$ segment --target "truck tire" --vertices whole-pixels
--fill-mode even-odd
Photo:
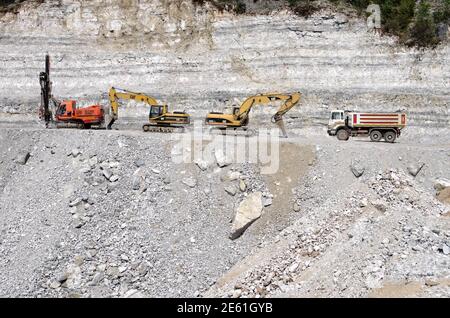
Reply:
[[[345,141],[347,141],[349,139],[349,135],[348,131],[344,129],[340,129],[337,133],[336,135],[338,140]]]
[[[375,142],[379,142],[381,140],[383,136],[380,131],[376,130],[374,130],[370,132],[370,137],[371,141]]]
[[[389,142],[390,143],[394,143],[397,137],[396,133],[392,131],[389,131],[385,133],[384,136],[385,141]]]

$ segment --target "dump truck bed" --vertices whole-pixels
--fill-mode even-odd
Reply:
[[[353,112],[349,114],[348,125],[353,128],[372,127],[393,127],[403,129],[406,125],[406,113],[357,113]]]

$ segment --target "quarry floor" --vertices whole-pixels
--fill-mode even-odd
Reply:
[[[272,174],[262,174],[262,164],[243,162],[219,166],[214,159],[201,168],[195,161],[181,162],[172,159],[194,152],[196,141],[179,142],[192,135],[189,130],[184,134],[143,133],[136,124],[123,125],[112,131],[98,130],[46,129],[34,122],[0,122],[0,297],[200,297],[204,296],[239,297],[448,297],[450,293],[450,205],[437,199],[436,179],[450,179],[450,129],[409,128],[394,144],[370,142],[363,138],[354,138],[344,143],[326,135],[326,127],[290,128],[288,139],[272,139],[268,144],[279,151],[278,169]],[[229,234],[237,206],[250,194],[257,191],[263,194],[264,202],[263,216],[250,225],[241,237],[231,241]],[[355,166],[364,171],[358,178],[352,171]],[[415,177],[409,172],[422,165]],[[20,161],[26,153],[30,155],[25,164]],[[258,143],[257,136],[245,139]]]

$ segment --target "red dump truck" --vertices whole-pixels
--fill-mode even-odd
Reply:
[[[383,139],[388,142],[393,143],[400,136],[401,132],[406,126],[406,113],[376,113],[356,112],[341,110],[333,110],[331,113],[327,132],[331,136],[336,136],[340,140],[348,140],[350,136],[354,137],[358,136],[365,137],[369,136],[372,141],[380,141]]]

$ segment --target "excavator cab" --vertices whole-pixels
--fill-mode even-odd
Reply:
[[[167,113],[167,106],[165,105],[152,105],[150,109],[150,118],[157,118],[161,116],[166,113]]]
[[[61,102],[56,112],[57,119],[59,119],[63,117],[70,117],[74,115],[76,108],[76,101],[72,100],[67,100],[62,102]]]

